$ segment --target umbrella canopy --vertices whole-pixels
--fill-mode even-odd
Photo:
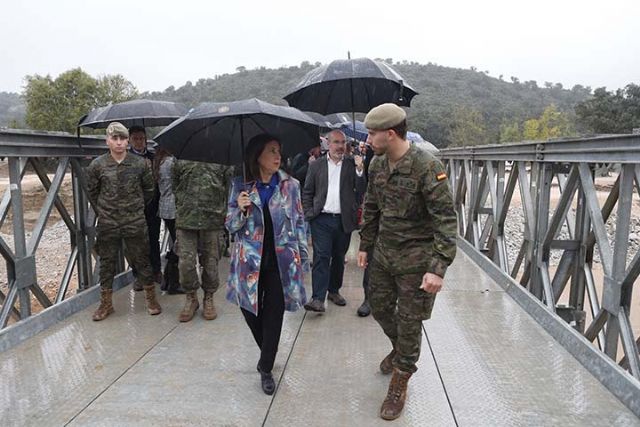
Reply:
[[[306,111],[305,113],[316,121],[321,128],[326,129],[333,129],[338,128],[344,123],[350,123],[351,119],[349,115],[345,113],[339,113],[327,115],[326,116],[315,112]]]
[[[240,165],[243,161],[244,148],[251,137],[263,133],[268,133],[280,140],[283,147],[283,158],[292,157],[296,154],[306,151],[318,145],[319,131],[317,122],[304,113],[292,107],[278,106],[254,98],[245,100],[221,103],[204,103],[193,109],[185,116],[175,121],[160,132],[154,139],[159,145],[174,154],[177,158],[229,165]]]
[[[142,99],[138,99],[96,108],[83,117],[78,123],[78,127],[89,127],[95,129],[107,127],[109,123],[116,121],[120,122],[125,126],[129,128],[133,126],[151,127],[158,126],[165,126],[187,113],[187,107],[182,104],[171,102]]]
[[[393,102],[401,106],[409,106],[411,99],[418,93],[405,83],[405,79],[386,63],[365,58],[335,60],[328,64],[316,68],[307,73],[290,94],[283,98],[292,106],[305,111],[314,111],[324,115],[343,112],[359,112],[366,113],[372,108],[384,103]]]
[[[348,137],[354,138],[354,135],[356,140],[366,141],[368,134],[368,132],[363,122],[357,121],[355,123],[355,134],[354,134],[353,125],[351,122],[341,123],[340,128]],[[407,140],[419,147],[427,151],[436,152],[440,151],[436,147],[424,139],[419,133],[408,131],[406,137]]]

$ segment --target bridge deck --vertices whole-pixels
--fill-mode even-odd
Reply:
[[[238,308],[223,301],[223,291],[217,294],[218,319],[209,323],[200,317],[185,325],[176,321],[183,302],[182,296],[162,296],[163,314],[153,318],[144,312],[142,295],[126,288],[115,294],[116,313],[100,324],[90,320],[93,306],[61,322],[12,349],[0,354],[0,418],[2,425],[145,425],[154,426],[243,425],[370,426],[387,424],[376,416],[389,379],[377,371],[378,364],[390,347],[373,318],[356,318],[355,309],[362,299],[361,272],[355,268],[352,254],[345,276],[344,294],[350,303],[344,308],[329,305],[326,314],[287,313],[274,373],[280,385],[272,398],[262,393],[255,368],[258,352]],[[473,263],[461,252],[448,274],[446,289],[437,298],[433,319],[425,322],[423,348],[418,370],[410,382],[408,404],[402,417],[394,424],[415,426],[582,425],[640,425],[640,421],[591,375]],[[226,277],[223,259],[220,277]]]

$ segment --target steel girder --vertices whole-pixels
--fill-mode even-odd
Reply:
[[[440,155],[449,173],[460,223],[459,234],[477,251],[487,256],[504,274],[516,280],[552,313],[558,312],[561,316],[605,354],[625,369],[636,379],[640,379],[639,331],[633,329],[630,316],[634,310],[631,300],[634,284],[640,273],[640,251],[628,262],[628,255],[632,220],[632,204],[640,201],[640,135],[624,135],[593,138],[448,149],[441,150]],[[614,163],[619,171],[617,179],[601,206],[598,195],[603,195],[603,189],[596,190],[595,168],[602,163]],[[594,266],[596,262],[602,266],[602,279],[595,279]],[[517,186],[520,193],[519,204],[512,201]],[[558,261],[552,266],[552,253],[561,254]],[[517,248],[504,243],[518,241]],[[616,222],[609,219],[615,208]],[[589,321],[585,324],[585,311],[589,312]],[[560,298],[568,304],[557,304]],[[509,231],[504,229],[511,219]],[[593,259],[596,251],[599,259]]]

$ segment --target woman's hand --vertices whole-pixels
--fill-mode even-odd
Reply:
[[[250,205],[251,203],[248,192],[244,191],[243,191],[241,192],[240,192],[237,199],[237,203],[242,213],[243,212],[244,213]]]

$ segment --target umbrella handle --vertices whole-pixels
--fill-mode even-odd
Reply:
[[[404,88],[404,84],[402,79],[399,80],[400,86],[400,91],[398,99],[398,102],[403,102],[404,100],[403,96]]]

